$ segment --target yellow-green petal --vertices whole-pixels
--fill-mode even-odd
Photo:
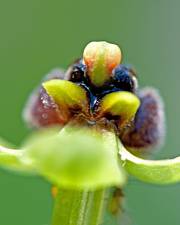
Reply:
[[[60,80],[54,79],[43,83],[43,86],[48,94],[50,95],[57,104],[61,106],[72,107],[77,105],[80,106],[84,107],[87,106],[87,99],[85,90],[82,87],[78,86],[78,85],[66,80]]]
[[[109,113],[115,116],[120,116],[124,119],[129,120],[133,117],[134,117],[138,109],[140,104],[140,99],[139,101],[138,97],[131,93],[130,92],[120,91],[121,92],[116,92],[108,94],[102,99],[101,106],[101,113]]]

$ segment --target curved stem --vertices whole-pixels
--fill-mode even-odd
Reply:
[[[154,160],[148,160],[135,156],[125,149],[122,144],[118,141],[120,158],[122,165],[126,170],[130,174],[143,181],[156,184],[170,184],[180,182],[180,157],[172,158],[174,159]]]

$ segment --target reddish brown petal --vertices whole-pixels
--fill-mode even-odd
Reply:
[[[42,87],[41,87],[36,90],[31,95],[28,101],[24,110],[23,115],[25,121],[28,125],[28,126],[37,128],[52,125],[62,125],[66,123],[67,119],[67,115],[65,116],[51,98]],[[44,80],[57,79],[62,79],[64,75],[64,73],[60,70],[54,70],[49,74],[48,74]]]
[[[146,88],[142,90],[141,90],[139,94],[139,95],[141,102],[140,108],[139,108],[135,117],[134,123],[132,127],[124,132],[121,136],[120,138],[123,144],[127,147],[134,149],[143,149],[145,150],[158,145],[162,143],[164,138],[165,132],[164,110],[162,100],[157,91],[151,88]]]

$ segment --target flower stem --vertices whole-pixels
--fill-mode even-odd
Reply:
[[[105,207],[107,203],[107,197],[108,193],[109,193],[107,189],[104,189],[96,191],[85,191],[65,190],[59,189],[58,194],[55,201],[55,207],[54,209],[52,225],[98,225],[102,223],[103,216],[105,211]]]

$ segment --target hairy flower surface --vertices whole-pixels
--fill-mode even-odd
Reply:
[[[84,126],[96,126],[96,128],[110,129],[114,129],[116,133],[126,147],[132,150],[145,150],[155,146],[162,142],[164,135],[164,111],[162,101],[157,91],[152,88],[139,90],[137,76],[135,72],[131,67],[121,64],[121,50],[115,45],[104,42],[93,42],[88,44],[84,51],[83,58],[77,61],[64,72],[57,70],[51,72],[42,83],[39,89],[34,92],[27,104],[24,113],[24,118],[29,125],[37,128],[54,125],[59,125],[63,126],[69,123]]]

